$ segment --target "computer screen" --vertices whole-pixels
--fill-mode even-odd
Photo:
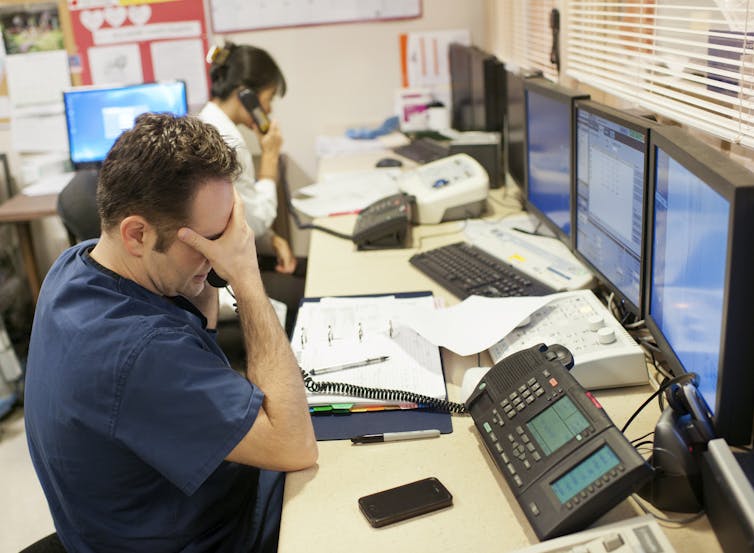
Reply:
[[[586,94],[554,84],[543,78],[533,78],[524,80],[525,124],[525,193],[527,209],[534,213],[562,240],[571,246],[572,211],[571,206],[571,175],[573,158],[572,145],[574,100],[588,98]]]
[[[520,72],[512,70],[506,70],[506,105],[503,135],[503,143],[505,150],[504,160],[506,172],[522,190],[524,186],[524,77]]]
[[[625,314],[641,318],[643,291],[643,259],[645,228],[646,194],[650,121],[586,100],[576,101],[575,129],[576,145],[574,170],[575,188],[574,250],[577,256],[589,266],[616,297],[616,302]]]
[[[451,94],[451,126],[455,129],[461,131],[470,129],[473,125],[472,99],[471,92],[471,56],[470,47],[459,43],[450,43],[449,48],[449,63]]]
[[[674,374],[693,372],[699,374],[699,391],[711,408],[716,431],[732,445],[750,443],[754,413],[754,341],[750,338],[754,325],[754,258],[751,251],[751,237],[754,233],[754,175],[724,155],[677,128],[663,128],[650,132],[650,193],[648,227],[646,316],[647,324],[662,350]]]
[[[132,127],[137,116],[146,112],[166,112],[178,115],[187,115],[188,109],[185,83],[181,81],[171,81],[112,87],[83,87],[64,91],[63,95],[71,161],[76,168],[95,167],[100,165],[118,136],[124,131]]]

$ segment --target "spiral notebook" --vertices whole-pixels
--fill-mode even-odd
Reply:
[[[404,390],[438,399],[447,398],[441,355],[439,349],[402,322],[408,310],[417,306],[435,305],[431,291],[380,295],[309,298],[302,300],[291,341],[292,348],[302,368],[306,371],[385,356],[390,358],[383,362],[312,376],[313,380],[346,383],[372,388]],[[355,396],[331,395],[308,393],[308,399],[318,439],[345,439],[361,433],[388,432],[436,428],[445,433],[453,431],[449,414],[421,409],[414,403],[401,403]]]

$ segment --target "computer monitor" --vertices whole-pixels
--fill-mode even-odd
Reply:
[[[178,115],[187,115],[188,108],[185,82],[179,81],[170,81],[111,87],[78,87],[63,92],[63,96],[71,162],[76,169],[95,168],[101,165],[113,143],[122,132],[132,127],[137,116],[146,112],[166,112]]]
[[[471,56],[470,47],[459,43],[450,43],[449,48],[449,65],[451,92],[451,127],[460,131],[469,130],[473,125],[472,99],[471,92]]]
[[[520,188],[524,189],[524,123],[525,119],[524,100],[524,74],[508,69],[506,73],[506,106],[502,141],[505,149],[504,160],[505,171]]]
[[[699,391],[711,409],[716,432],[733,446],[751,442],[754,414],[754,341],[754,257],[750,246],[754,232],[754,175],[731,159],[678,128],[658,128],[650,132],[650,160],[648,236],[645,316],[647,324],[675,375],[693,371],[699,375]]]
[[[525,200],[527,209],[532,212],[564,242],[571,247],[572,210],[572,183],[573,151],[572,145],[574,110],[574,102],[578,99],[588,99],[587,94],[555,84],[543,78],[533,78],[524,80],[525,130]]]
[[[574,252],[598,277],[614,295],[625,316],[642,317],[643,281],[647,173],[649,156],[649,135],[652,121],[587,100],[578,100],[575,106],[575,160],[573,173],[575,184]]]
[[[502,135],[506,110],[506,73],[505,64],[494,56],[491,56],[484,61],[485,100],[485,130],[489,132],[498,132]]]

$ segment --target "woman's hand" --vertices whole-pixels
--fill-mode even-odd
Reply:
[[[296,270],[297,261],[291,250],[289,243],[283,238],[277,235],[274,235],[272,241],[272,245],[276,255],[277,260],[277,264],[275,268],[276,272],[287,274],[291,274]]]

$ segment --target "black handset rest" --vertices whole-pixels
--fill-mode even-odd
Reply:
[[[398,248],[405,245],[409,233],[412,210],[412,197],[402,194],[396,194],[381,199],[371,204],[359,213],[355,224],[352,239],[359,249],[375,249]]]

